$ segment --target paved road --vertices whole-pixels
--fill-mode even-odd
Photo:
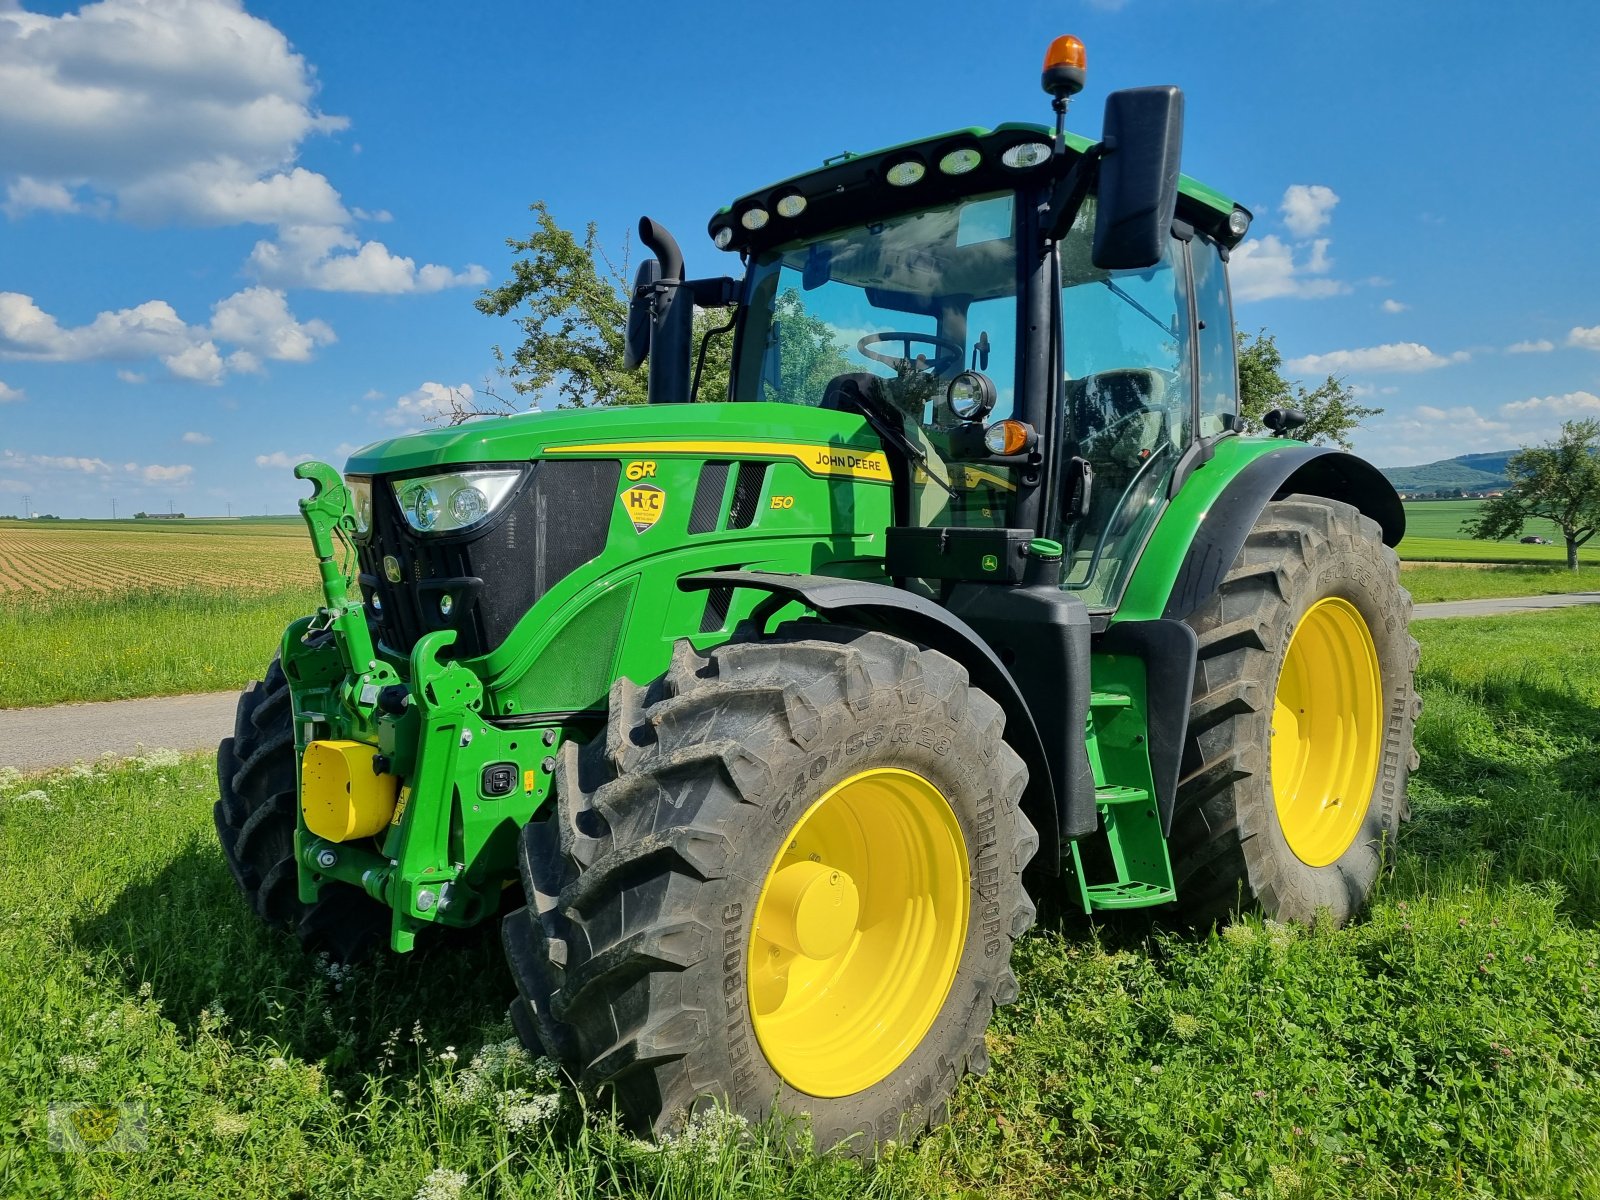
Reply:
[[[1507,598],[1479,599],[1415,605],[1413,619],[1500,615],[1571,606],[1600,604],[1600,592],[1582,592],[1570,594]]]
[[[29,771],[98,759],[107,752],[123,757],[160,748],[186,751],[212,749],[232,728],[237,692],[228,692],[0,711],[0,766]],[[1413,611],[1416,619],[1496,615],[1578,605],[1600,604],[1600,592],[1421,604]]]
[[[232,730],[237,692],[229,692],[0,710],[0,768],[10,767],[26,771],[71,764],[80,760],[92,762],[108,752],[120,757],[162,749],[185,751],[212,749]]]

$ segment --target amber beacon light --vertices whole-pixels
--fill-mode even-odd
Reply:
[[[1076,36],[1064,35],[1053,40],[1045,55],[1041,80],[1043,90],[1060,100],[1073,96],[1083,88],[1085,82],[1086,54],[1084,44]]]

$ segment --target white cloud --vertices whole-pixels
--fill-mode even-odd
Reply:
[[[440,383],[430,381],[422,383],[419,388],[398,398],[394,406],[380,417],[383,424],[396,427],[417,428],[450,416],[455,411],[455,403],[470,404],[475,392],[471,385],[464,383],[452,388]]]
[[[1554,343],[1546,339],[1520,341],[1507,347],[1505,352],[1513,354],[1534,353],[1544,353],[1553,351],[1555,347]]]
[[[213,444],[214,438],[207,434],[195,431],[187,431],[182,436],[181,441],[191,445],[204,446]]]
[[[146,484],[187,484],[192,478],[194,468],[189,465],[158,465],[154,464],[143,466],[131,463],[126,465],[126,469],[138,475]]]
[[[78,188],[111,198],[122,213],[140,220],[256,221],[305,220],[310,212],[344,211],[327,180],[303,170],[288,170],[307,136],[343,129],[348,121],[316,111],[314,72],[278,29],[244,11],[238,0],[103,0],[57,17],[0,4],[0,173],[13,185],[29,182],[15,199],[25,204],[30,195],[57,204]]]
[[[90,474],[108,473],[112,470],[111,466],[99,457],[37,455],[15,455],[7,450],[4,457],[10,462],[52,470],[68,471]]]
[[[1437,354],[1422,344],[1407,342],[1309,355],[1290,360],[1288,366],[1294,371],[1307,374],[1331,374],[1343,372],[1413,372],[1434,369],[1465,361],[1470,357],[1466,352],[1456,352],[1447,356]]]
[[[314,460],[316,456],[310,453],[292,454],[281,451],[277,451],[266,454],[255,455],[255,462],[258,467],[280,469],[292,468],[302,462]]]
[[[458,271],[395,254],[380,242],[362,242],[350,229],[357,220],[389,221],[387,210],[349,207],[327,177],[296,163],[306,139],[347,129],[349,120],[317,110],[315,72],[275,26],[245,11],[241,0],[98,0],[60,16],[23,11],[14,0],[0,0],[0,182],[5,189],[0,208],[14,220],[39,211],[107,214],[142,224],[278,226],[277,240],[260,243],[251,259],[263,280],[324,290],[386,293],[435,291],[446,287],[487,282],[487,272],[473,265]]]
[[[0,404],[22,401],[25,397],[25,392],[21,389],[12,387],[0,380]]]
[[[1340,197],[1330,188],[1324,185],[1309,185],[1295,184],[1287,188],[1280,206],[1285,227],[1297,238],[1310,238],[1329,224],[1332,209],[1339,203]]]
[[[250,264],[260,277],[270,283],[329,291],[396,294],[435,291],[459,285],[483,285],[489,279],[486,269],[473,264],[458,272],[437,264],[418,266],[412,258],[393,254],[382,242],[363,241],[350,230],[332,225],[292,225],[281,230],[278,241],[259,240],[250,256]]]
[[[278,361],[305,362],[311,359],[315,347],[337,341],[334,332],[325,322],[315,319],[302,323],[290,312],[284,292],[261,287],[251,287],[222,300],[214,308],[209,330],[216,338]]]
[[[1600,325],[1590,327],[1576,327],[1569,331],[1566,343],[1570,346],[1600,351]]]
[[[118,379],[129,384],[143,384],[146,380],[146,376],[138,372],[126,369],[118,369],[116,373]]]
[[[257,287],[239,292],[215,304],[209,326],[187,325],[167,301],[153,300],[130,308],[99,313],[87,326],[64,327],[27,295],[0,291],[0,358],[53,362],[158,358],[175,377],[208,384],[219,384],[228,371],[245,372],[258,370],[260,356],[291,362],[307,362],[316,346],[335,341],[334,331],[319,319],[300,323],[289,310],[283,292]],[[143,381],[134,372],[118,372],[127,383]],[[237,347],[225,360],[219,342]]]
[[[0,205],[6,215],[14,219],[35,211],[62,213],[71,213],[79,210],[79,205],[68,188],[62,184],[43,182],[27,176],[21,176],[7,184],[5,200]]]
[[[1391,314],[1398,314],[1407,311],[1410,306],[1404,303],[1391,298],[1386,298],[1381,305],[1382,311]]]
[[[1349,292],[1349,285],[1323,276],[1331,269],[1332,262],[1328,255],[1328,239],[1318,239],[1309,245],[1292,246],[1270,233],[1263,238],[1247,240],[1233,252],[1229,271],[1233,296],[1244,301],[1284,298],[1313,299]]]
[[[1549,416],[1565,419],[1588,417],[1600,417],[1600,397],[1586,391],[1576,391],[1570,393],[1529,398],[1524,400],[1507,403],[1501,406],[1501,413],[1510,416],[1528,415]]]

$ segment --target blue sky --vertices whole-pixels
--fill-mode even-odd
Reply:
[[[85,516],[172,506],[191,513],[289,511],[301,490],[288,469],[298,455],[330,456],[420,423],[447,388],[483,388],[494,342],[515,342],[513,327],[476,313],[472,299],[509,269],[505,239],[530,229],[529,202],[543,198],[569,227],[593,219],[615,247],[644,211],[676,230],[696,274],[730,269],[703,234],[708,214],[735,195],[850,149],[861,151],[950,128],[1050,117],[1036,74],[1049,38],[1073,31],[1089,46],[1089,86],[1074,108],[1072,127],[1095,135],[1104,94],[1117,87],[1176,82],[1189,96],[1184,169],[1252,207],[1258,219],[1234,266],[1239,325],[1270,328],[1301,377],[1340,373],[1386,411],[1359,434],[1358,449],[1387,466],[1547,438],[1565,416],[1600,415],[1600,306],[1593,216],[1600,187],[1599,7],[1575,0],[1516,6],[1472,2],[1315,4],[1260,0],[754,5],[311,4],[185,0],[111,0],[82,6],[0,0],[0,508]]]

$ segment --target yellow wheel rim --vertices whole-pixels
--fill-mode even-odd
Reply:
[[[1276,691],[1271,746],[1271,780],[1278,819],[1289,848],[1306,864],[1318,868],[1336,861],[1356,839],[1369,807],[1379,767],[1383,712],[1380,668],[1374,641],[1360,612],[1344,598],[1330,597],[1316,602],[1304,615],[1288,646]]]
[[[748,991],[755,1034],[770,1065],[795,1089],[819,1097],[846,1097],[890,1076],[923,1040],[949,995],[966,941],[970,901],[966,845],[954,813],[942,793],[924,777],[901,769],[877,768],[853,775],[828,791],[804,813],[766,876],[757,900],[749,947]]]

